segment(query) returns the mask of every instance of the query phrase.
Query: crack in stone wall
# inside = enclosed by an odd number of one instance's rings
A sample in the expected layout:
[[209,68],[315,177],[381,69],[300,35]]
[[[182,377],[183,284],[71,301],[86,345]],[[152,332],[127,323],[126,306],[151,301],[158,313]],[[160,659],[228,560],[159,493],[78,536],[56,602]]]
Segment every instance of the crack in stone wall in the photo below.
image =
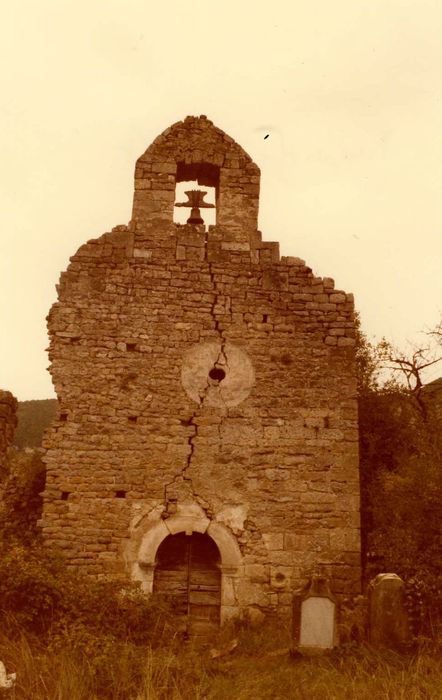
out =
[[[191,467],[195,452],[195,442],[198,438],[198,425],[195,421],[203,412],[208,393],[213,385],[213,381],[208,374],[206,385],[200,395],[200,401],[198,406],[191,417],[188,421],[188,426],[194,429],[193,434],[188,437],[189,452],[187,456],[186,462],[178,475],[176,475],[172,481],[165,485],[164,492],[164,499],[167,511],[168,497],[168,490],[180,480],[187,482],[190,492],[197,503],[202,506],[207,513],[210,508],[205,500],[199,495],[195,491],[192,478],[186,475]],[[209,273],[214,295],[214,299],[210,308],[210,314],[213,320],[214,326],[214,330],[218,333],[221,345],[218,356],[214,363],[214,367],[225,367],[228,371],[228,362],[227,355],[225,350],[227,341],[222,330],[219,327],[219,321],[216,317],[215,309],[218,305],[220,295],[217,289],[214,272],[211,264],[209,262]],[[228,408],[225,403],[222,393],[222,389],[220,389],[219,395],[223,401],[226,413],[228,417]],[[218,432],[221,439],[221,425],[218,423]],[[224,380],[220,380],[218,384]]]

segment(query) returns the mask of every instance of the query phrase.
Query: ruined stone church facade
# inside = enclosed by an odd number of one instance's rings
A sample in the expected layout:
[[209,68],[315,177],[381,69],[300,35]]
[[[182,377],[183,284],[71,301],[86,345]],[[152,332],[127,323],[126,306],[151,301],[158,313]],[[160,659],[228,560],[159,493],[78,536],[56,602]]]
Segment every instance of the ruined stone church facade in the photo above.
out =
[[[49,314],[51,372],[59,403],[59,415],[45,436],[47,479],[41,524],[46,545],[61,549],[71,565],[95,575],[106,574],[139,581],[146,592],[170,593],[183,613],[220,622],[248,611],[253,618],[270,611],[289,612],[293,593],[314,571],[329,574],[335,595],[358,593],[360,582],[360,540],[357,411],[354,353],[355,335],[353,296],[334,289],[333,279],[316,277],[299,257],[280,257],[278,243],[263,241],[257,227],[260,171],[243,149],[205,117],[189,117],[165,130],[136,162],[132,221],[82,245],[60,277],[57,300]],[[202,224],[203,196],[189,189],[189,224],[173,223],[177,183],[190,181],[215,190],[216,226]]]

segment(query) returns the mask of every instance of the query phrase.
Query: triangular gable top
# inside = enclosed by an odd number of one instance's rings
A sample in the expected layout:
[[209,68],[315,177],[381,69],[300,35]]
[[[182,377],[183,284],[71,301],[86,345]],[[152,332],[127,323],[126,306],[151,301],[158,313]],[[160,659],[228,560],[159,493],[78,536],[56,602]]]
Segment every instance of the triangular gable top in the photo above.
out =
[[196,180],[200,186],[214,186],[216,193],[217,225],[233,229],[256,230],[258,213],[260,173],[259,169],[242,147],[203,115],[199,117],[188,117],[183,121],[174,124],[159,135],[137,161],[135,171],[135,186],[133,219],[140,228],[172,223],[176,182]]

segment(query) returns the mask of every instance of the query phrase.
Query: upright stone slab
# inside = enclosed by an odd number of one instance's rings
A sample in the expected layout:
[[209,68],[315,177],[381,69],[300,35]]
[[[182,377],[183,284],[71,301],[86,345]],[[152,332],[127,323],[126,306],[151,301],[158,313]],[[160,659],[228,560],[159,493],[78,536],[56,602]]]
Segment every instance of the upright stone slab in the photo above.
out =
[[294,646],[302,652],[312,653],[324,651],[337,645],[337,607],[336,600],[331,591],[328,580],[324,576],[314,575],[308,587],[294,596],[293,611],[293,638]]
[[[334,289],[333,279],[316,277],[301,258],[280,256],[278,242],[263,241],[257,226],[260,182],[260,169],[235,141],[202,116],[189,117],[165,130],[136,161],[132,221],[82,245],[59,280],[58,299],[48,315],[51,371],[60,411],[45,439],[47,474],[42,528],[46,545],[63,550],[68,564],[94,575],[110,574],[122,580],[138,579],[146,592],[163,590],[165,577],[154,576],[161,552],[172,578],[189,583],[183,609],[194,606],[208,616],[211,611],[196,603],[192,586],[203,586],[209,563],[202,560],[211,547],[193,533],[208,536],[217,546],[220,575],[220,621],[248,612],[256,616],[270,611],[290,616],[293,590],[304,585],[311,570],[327,570],[335,594],[345,596],[360,593],[360,536],[354,304],[352,295]],[[182,571],[174,538],[184,532],[193,539],[186,571]],[[204,209],[203,188],[215,190],[215,208]],[[186,225],[174,223],[174,209],[190,208]],[[201,223],[206,211],[216,211],[216,225],[208,227]],[[183,181],[190,195],[186,204],[180,191]]]
[[400,577],[393,573],[380,573],[370,582],[369,589],[369,640],[374,646],[391,648],[400,650],[410,639],[410,631],[407,613],[404,603],[404,583]]

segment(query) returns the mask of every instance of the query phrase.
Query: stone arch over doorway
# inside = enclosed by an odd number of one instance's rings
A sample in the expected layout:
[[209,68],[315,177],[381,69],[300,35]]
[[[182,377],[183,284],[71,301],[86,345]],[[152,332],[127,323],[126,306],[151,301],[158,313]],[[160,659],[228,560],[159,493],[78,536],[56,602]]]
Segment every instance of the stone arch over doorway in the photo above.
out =
[[164,520],[159,520],[150,524],[141,541],[136,562],[133,571],[133,578],[140,581],[144,592],[149,594],[153,592],[155,571],[158,549],[165,539],[171,535],[182,533],[190,536],[194,533],[205,534],[213,540],[218,549],[220,556],[221,589],[220,594],[220,620],[221,624],[240,613],[235,591],[237,579],[241,577],[242,558],[237,541],[230,531],[220,523],[213,522],[204,517],[177,515]]

